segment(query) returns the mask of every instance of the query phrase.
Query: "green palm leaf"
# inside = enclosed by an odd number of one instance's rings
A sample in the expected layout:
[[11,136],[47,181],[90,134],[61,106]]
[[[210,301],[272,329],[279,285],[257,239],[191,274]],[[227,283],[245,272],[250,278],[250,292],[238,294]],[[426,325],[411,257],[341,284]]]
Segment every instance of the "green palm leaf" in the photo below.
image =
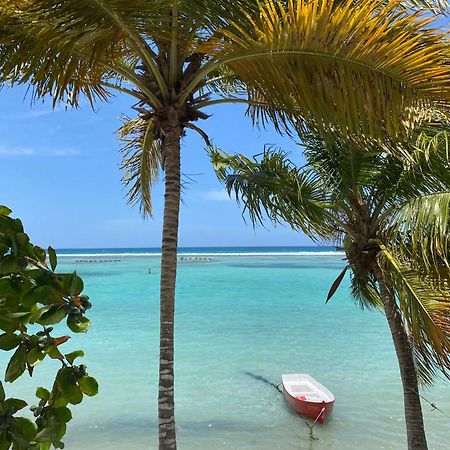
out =
[[123,172],[122,182],[128,190],[127,195],[129,203],[134,204],[138,204],[143,215],[152,215],[152,211],[151,190],[154,182],[158,180],[160,171],[162,164],[161,141],[155,128],[152,120],[147,122],[140,118],[131,119],[125,116],[124,123],[118,132],[120,139],[125,143],[121,149],[122,155],[122,163],[120,168]]
[[300,229],[313,239],[328,234],[326,209],[328,205],[326,195],[319,180],[307,172],[298,171],[292,164],[283,152],[264,152],[260,161],[250,159],[241,154],[230,156],[216,149],[211,149],[210,154],[213,165],[220,180],[224,181],[227,190],[230,196],[233,192],[238,201],[242,201],[244,205],[244,212],[248,213],[253,224],[263,223],[265,215],[275,223],[282,221],[289,223],[292,227]]
[[450,366],[450,271],[446,269],[438,281],[432,277],[423,275],[406,264],[401,262],[394,253],[387,249],[384,245],[380,245],[381,249],[379,260],[381,266],[385,268],[385,274],[390,279],[396,290],[399,304],[407,331],[411,337],[418,359],[421,378],[425,383],[430,383],[438,368],[448,377]]
[[383,227],[386,231],[386,240],[390,241],[395,249],[407,258],[412,260],[417,267],[422,267],[428,270],[438,265],[448,265],[449,255],[450,215],[450,191],[448,192],[438,192],[413,198],[395,208],[390,209],[386,217],[386,223]]
[[448,47],[444,37],[429,28],[431,19],[418,17],[406,11],[399,11],[397,1],[381,8],[378,0],[369,0],[364,2],[324,0],[301,1],[289,0],[285,7],[273,1],[261,3],[259,18],[249,17],[249,26],[223,32],[230,43],[224,44],[216,54],[217,58],[229,66],[251,87],[272,103],[300,110],[302,116],[312,128],[320,131],[333,129],[345,137],[354,134],[378,138],[389,136],[398,140],[399,136],[408,136],[414,127],[430,115],[433,108],[448,110],[450,102],[450,70],[447,63]]

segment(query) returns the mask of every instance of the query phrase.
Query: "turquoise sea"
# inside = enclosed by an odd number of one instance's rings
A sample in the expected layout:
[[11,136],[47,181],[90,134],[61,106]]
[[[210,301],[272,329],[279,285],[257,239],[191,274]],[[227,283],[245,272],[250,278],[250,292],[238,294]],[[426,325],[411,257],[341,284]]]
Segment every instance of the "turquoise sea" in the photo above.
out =
[[[287,450],[406,449],[401,384],[394,351],[385,319],[379,312],[362,310],[350,299],[347,279],[328,305],[324,303],[329,287],[344,266],[343,255],[330,248],[198,248],[180,250],[184,257],[209,255],[211,262],[179,262],[176,309],[176,414],[180,450]],[[74,417],[65,440],[67,449],[147,450],[157,448],[157,414],[159,279],[160,275],[158,249],[60,250],[59,271],[76,270],[85,279],[86,290],[94,305],[89,315],[93,322],[92,330],[86,335],[75,335],[65,346],[66,351],[83,347],[88,371],[99,380],[101,390],[98,397],[86,399],[83,404],[72,408]],[[281,395],[270,385],[253,377],[258,375],[278,385],[282,373],[304,373],[311,374],[334,393],[336,400],[333,414],[325,426],[315,426],[316,440],[310,441],[308,428],[287,406]],[[423,403],[429,447],[444,450],[450,447],[450,419]],[[33,385],[48,384],[49,373],[57,367],[47,362],[36,369],[32,382],[28,379],[7,386],[7,394],[33,398]],[[433,389],[424,391],[423,395],[450,416],[450,382],[439,381]]]

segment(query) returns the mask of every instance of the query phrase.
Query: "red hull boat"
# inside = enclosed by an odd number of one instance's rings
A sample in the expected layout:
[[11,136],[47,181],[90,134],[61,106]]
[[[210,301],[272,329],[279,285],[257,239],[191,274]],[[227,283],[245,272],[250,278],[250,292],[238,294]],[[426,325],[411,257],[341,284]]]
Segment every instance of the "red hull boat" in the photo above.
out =
[[289,374],[287,375],[282,375],[282,380],[283,392],[286,399],[291,408],[299,414],[316,422],[323,423],[331,413],[334,405],[335,399],[333,394],[309,375],[305,374]]

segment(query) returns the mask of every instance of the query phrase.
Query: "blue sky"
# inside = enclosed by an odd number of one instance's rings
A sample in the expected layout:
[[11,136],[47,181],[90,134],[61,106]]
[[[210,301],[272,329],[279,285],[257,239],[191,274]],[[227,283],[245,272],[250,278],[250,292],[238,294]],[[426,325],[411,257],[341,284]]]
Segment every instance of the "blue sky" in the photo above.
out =
[[[127,205],[120,181],[118,143],[115,132],[119,126],[122,113],[130,113],[131,102],[126,96],[113,98],[108,104],[99,104],[94,113],[86,103],[78,110],[51,109],[51,104],[39,103],[33,105],[23,86],[0,90],[0,158],[3,169],[1,180],[2,197],[0,202],[13,209],[14,215],[21,218],[32,241],[43,246],[52,245],[57,248],[107,247],[160,247],[163,191],[161,182],[155,187],[153,197],[155,209],[154,218],[144,221],[137,208]],[[308,238],[293,232],[287,226],[274,228],[267,223],[267,229],[259,228],[255,231],[243,222],[240,210],[233,200],[229,200],[223,188],[216,179],[204,149],[203,141],[193,132],[189,130],[182,143],[182,171],[191,181],[185,187],[180,219],[180,246],[230,246],[313,245]],[[201,125],[217,145],[229,152],[241,152],[252,155],[260,152],[265,144],[279,145],[291,152],[294,159],[300,159],[300,148],[293,142],[278,135],[272,130],[260,130],[252,128],[250,120],[244,116],[244,108],[240,105],[218,105],[208,112],[213,115]]]

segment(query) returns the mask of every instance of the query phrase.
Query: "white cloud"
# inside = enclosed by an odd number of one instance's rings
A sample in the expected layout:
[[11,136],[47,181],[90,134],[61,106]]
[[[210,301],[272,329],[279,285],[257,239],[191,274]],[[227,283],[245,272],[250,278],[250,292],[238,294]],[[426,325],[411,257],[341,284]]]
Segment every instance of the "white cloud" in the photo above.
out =
[[11,147],[2,145],[4,146],[0,146],[0,158],[21,157],[37,156],[54,157],[69,156],[79,154],[78,150],[67,148],[42,148],[36,149],[28,147]]
[[4,121],[30,119],[37,118],[60,112],[62,108],[56,107],[54,110],[53,108],[39,109],[35,110],[31,109],[28,111],[23,113],[9,114],[0,114],[0,120]]
[[216,201],[220,202],[223,201],[229,201],[230,199],[228,194],[225,190],[221,189],[219,190],[213,190],[207,191],[202,193],[202,197],[207,200]]

